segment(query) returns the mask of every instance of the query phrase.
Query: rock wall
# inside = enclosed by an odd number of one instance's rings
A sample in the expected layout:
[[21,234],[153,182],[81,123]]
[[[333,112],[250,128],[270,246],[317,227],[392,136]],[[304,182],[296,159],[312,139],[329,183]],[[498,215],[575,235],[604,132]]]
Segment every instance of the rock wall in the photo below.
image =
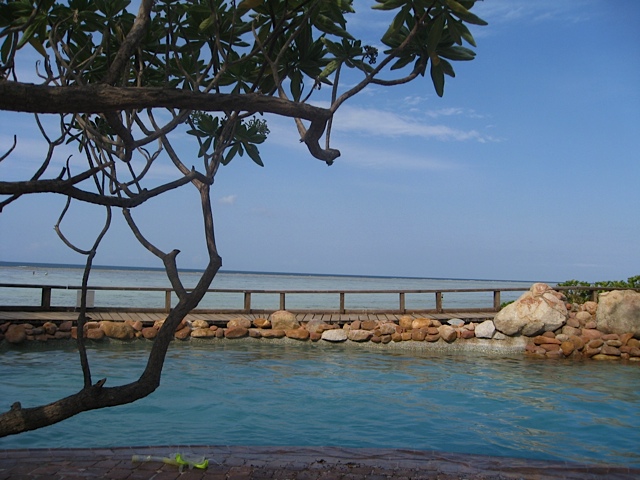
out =
[[[625,360],[640,363],[640,328],[633,322],[615,320],[611,311],[628,312],[628,308],[617,304],[611,300],[632,298],[631,304],[635,306],[636,297],[632,295],[601,295],[607,300],[601,303],[565,304],[563,295],[545,284],[537,283],[516,301],[499,312],[493,320],[467,323],[456,318],[444,323],[429,317],[401,316],[397,322],[383,321],[352,321],[341,326],[316,320],[300,324],[290,312],[277,311],[268,318],[232,318],[224,328],[213,325],[204,320],[180,323],[174,334],[177,340],[200,339],[224,339],[231,340],[244,338],[265,339],[289,339],[293,341],[364,344],[391,345],[430,345],[444,349],[499,350],[501,346],[510,349],[514,347],[528,355],[550,358],[589,358],[601,360]],[[43,341],[77,338],[77,330],[70,321],[58,325],[50,322],[38,327],[25,323],[7,322],[0,326],[0,339],[9,344],[19,344],[32,341]],[[99,341],[106,338],[124,341],[135,339],[153,340],[162,325],[162,321],[146,327],[140,322],[104,322],[88,322],[85,326],[85,336],[92,341]]]

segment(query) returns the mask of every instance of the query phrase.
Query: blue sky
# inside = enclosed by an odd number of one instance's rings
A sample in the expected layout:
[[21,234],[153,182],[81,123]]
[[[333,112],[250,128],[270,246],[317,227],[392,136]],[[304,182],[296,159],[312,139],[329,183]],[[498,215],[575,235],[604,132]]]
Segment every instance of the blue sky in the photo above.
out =
[[[590,281],[625,279],[640,272],[640,3],[635,0],[484,0],[473,10],[490,24],[473,30],[478,46],[475,61],[453,64],[458,77],[447,80],[444,98],[437,98],[429,79],[394,88],[369,88],[341,108],[335,120],[332,142],[343,154],[331,168],[312,158],[300,144],[291,120],[268,118],[271,135],[260,151],[266,168],[257,167],[246,157],[237,158],[218,173],[213,193],[218,244],[226,270],[398,276],[564,281],[573,278]],[[39,195],[17,201],[0,214],[0,261],[81,263],[83,258],[67,249],[52,231],[64,199],[50,195]],[[135,214],[146,234],[164,249],[180,248],[179,266],[197,269],[205,261],[196,191],[189,188],[146,204]],[[29,176],[41,151],[29,115],[0,113],[0,152],[8,148],[12,133],[19,133],[19,151],[0,165],[0,178],[5,180]],[[134,242],[119,213],[95,263],[106,265],[160,266],[157,260]],[[91,234],[101,227],[102,211],[93,207],[75,206],[64,231],[87,247]],[[353,30],[366,37],[385,27],[376,12],[366,12],[368,2],[356,1],[360,14],[351,21]]]

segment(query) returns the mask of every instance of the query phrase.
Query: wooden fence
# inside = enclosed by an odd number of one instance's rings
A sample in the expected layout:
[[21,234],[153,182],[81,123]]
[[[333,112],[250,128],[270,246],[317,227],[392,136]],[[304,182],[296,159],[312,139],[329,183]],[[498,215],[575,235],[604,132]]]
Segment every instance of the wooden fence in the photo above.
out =
[[[193,311],[204,313],[269,313],[276,309],[259,309],[252,305],[252,300],[259,295],[277,295],[279,299],[278,309],[282,310],[287,309],[287,299],[297,295],[335,295],[335,307],[321,309],[315,308],[289,308],[291,312],[342,313],[368,312],[385,313],[454,313],[458,311],[471,312],[496,312],[501,309],[502,292],[525,292],[528,288],[520,288],[449,289],[403,290],[269,290],[209,289],[206,293],[231,294],[241,295],[244,301],[236,308],[207,309],[201,308]],[[90,286],[88,307],[93,311],[114,311],[167,312],[171,309],[173,294],[172,288],[158,287]],[[95,307],[92,300],[96,291],[127,292],[162,292],[164,296],[164,306],[149,308],[129,307]],[[1,283],[0,288],[40,290],[40,305],[0,305],[0,311],[73,311],[78,309],[79,302],[74,305],[52,305],[52,292],[60,290],[81,292],[81,286],[40,285],[28,284],[11,284]],[[397,295],[397,308],[351,309],[346,307],[346,298],[360,295]],[[493,299],[489,304],[463,308],[452,306],[445,308],[444,293],[469,294],[486,292],[488,297]],[[435,308],[407,307],[406,295],[430,296],[435,299]],[[572,286],[570,287],[552,287],[560,291],[590,291],[592,299],[597,300],[598,292],[615,289],[613,288]]]

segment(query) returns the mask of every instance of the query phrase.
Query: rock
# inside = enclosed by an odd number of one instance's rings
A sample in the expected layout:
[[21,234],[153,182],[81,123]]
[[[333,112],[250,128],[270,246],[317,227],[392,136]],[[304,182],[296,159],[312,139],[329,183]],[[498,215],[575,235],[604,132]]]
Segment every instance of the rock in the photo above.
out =
[[224,337],[228,339],[236,339],[246,337],[248,334],[248,328],[241,326],[233,326],[224,330]]
[[598,303],[593,301],[586,301],[582,306],[582,310],[587,312],[591,315],[596,315],[598,306]]
[[577,312],[575,317],[581,325],[584,325],[590,321],[593,320],[592,316],[589,312],[585,311],[579,311],[581,312]]
[[305,340],[309,339],[310,333],[306,328],[301,328],[286,330],[285,333],[287,337],[292,339],[299,340]]
[[240,327],[246,328],[246,329],[250,328],[252,324],[251,320],[244,318],[240,317],[229,320],[227,323],[227,328]]
[[253,321],[253,323],[255,327],[264,329],[267,328],[271,328],[271,322],[265,318],[258,318]]
[[533,338],[533,343],[541,346],[545,344],[551,344],[560,345],[561,341],[555,338],[553,338],[545,336],[540,335]]
[[135,338],[135,331],[132,326],[126,323],[122,322],[102,321],[100,324],[100,328],[104,333],[107,337],[120,340],[129,340]]
[[603,333],[599,331],[600,330],[583,328],[582,331],[582,337],[586,340],[598,339],[602,337]]
[[573,327],[568,325],[566,325],[562,328],[561,332],[566,335],[571,336],[578,336],[581,334],[581,330],[578,328]]
[[310,333],[313,332],[322,334],[321,333],[330,328],[324,328],[329,326],[328,325],[320,319],[311,319],[305,326],[306,330]]
[[[460,332],[460,338],[464,339],[468,339],[476,337],[476,335],[475,330],[462,329]],[[495,327],[494,330],[495,332]]]
[[431,319],[425,318],[418,318],[413,320],[411,328],[413,330],[421,329],[425,329],[431,326],[433,324],[432,323]]
[[594,360],[619,360],[619,356],[610,355],[600,353],[593,355],[591,358]]
[[427,334],[425,337],[425,341],[428,342],[432,342],[430,343],[436,342],[441,338],[439,334]]
[[310,336],[309,338],[312,342],[316,342],[320,340],[321,338],[321,334],[317,333],[310,332]]
[[208,326],[206,327],[202,328],[195,328],[195,329],[191,331],[191,337],[196,338],[212,338],[216,336],[216,332],[208,328]]
[[565,356],[568,356],[572,354],[575,349],[575,346],[573,342],[569,341],[564,341],[560,346],[560,348]]
[[392,335],[386,334],[381,336],[381,342],[382,344],[386,344],[390,343],[392,339]]
[[46,334],[50,335],[54,335],[58,328],[56,324],[52,322],[45,322],[43,325],[43,329]]
[[615,290],[613,291],[600,293],[596,317],[597,328],[605,333],[617,333],[621,334],[629,332],[633,334],[636,338],[640,338],[640,292],[636,292],[631,290]]
[[412,340],[412,332],[410,331],[406,331],[401,334],[402,340],[403,341],[407,341]]
[[142,330],[143,326],[143,325],[142,321],[138,320],[134,321],[131,320],[127,320],[124,322],[131,326],[134,330],[134,331],[139,332]]
[[402,335],[401,333],[395,333],[391,335],[391,338],[393,342],[400,342],[403,340]]
[[84,335],[88,339],[97,341],[98,340],[102,340],[105,336],[105,334],[103,330],[98,328],[91,328],[86,331]]
[[373,332],[369,330],[360,329],[356,330],[349,330],[347,336],[349,340],[356,342],[362,342],[369,341],[373,336]]
[[445,342],[450,343],[454,342],[457,338],[457,334],[456,329],[449,325],[443,325],[438,328],[439,332],[440,338],[442,338]]
[[249,337],[254,338],[262,338],[262,331],[264,330],[257,328],[250,328],[249,327],[248,332]]
[[411,340],[416,341],[424,341],[427,335],[427,330],[422,328],[418,329],[416,329],[411,331]]
[[494,324],[492,320],[487,320],[475,326],[475,337],[480,338],[488,338],[488,339],[492,338],[496,330]]
[[195,319],[197,320],[192,321],[191,326],[194,330],[194,331],[198,329],[208,329],[209,325],[207,321],[199,319]]
[[595,339],[591,340],[586,344],[588,348],[593,349],[600,348],[603,344],[604,346],[604,341],[600,339]]
[[493,321],[496,329],[508,336],[512,336],[520,334],[526,325],[535,322],[543,322],[545,331],[553,331],[563,326],[568,318],[568,313],[564,302],[558,298],[557,293],[544,283],[536,283],[516,301],[508,305],[497,313]]
[[620,356],[621,352],[617,347],[612,346],[608,344],[606,344],[602,346],[601,350],[601,354],[617,356]]
[[143,337],[150,340],[155,339],[158,333],[158,329],[154,327],[144,327],[141,332]]
[[270,315],[269,320],[271,324],[273,329],[280,330],[288,330],[295,329],[300,327],[300,325],[296,318],[294,314],[285,310],[281,310],[275,312]]
[[399,325],[403,330],[407,331],[412,329],[412,323],[414,319],[412,316],[408,315],[404,315],[399,318]]
[[389,322],[384,322],[386,323],[381,323],[376,330],[379,331],[379,335],[381,336],[386,335],[392,335],[396,333],[397,324]]
[[71,332],[73,326],[73,322],[69,321],[64,321],[59,325],[58,330],[62,332]]
[[277,330],[271,329],[264,329],[260,332],[263,338],[282,338],[286,336],[286,334],[284,330],[278,329]]
[[334,329],[330,330],[323,331],[321,338],[326,341],[331,342],[343,342],[347,340],[347,331],[340,329]]
[[544,322],[538,320],[527,324],[523,328],[521,334],[525,336],[531,337],[539,335],[545,332],[545,326]]
[[181,340],[185,340],[190,337],[191,332],[191,328],[187,325],[188,326],[184,326],[175,332],[174,335],[175,338]]
[[361,329],[361,324],[363,323],[359,320],[356,320],[351,323],[350,328],[351,329],[357,330]]
[[71,332],[69,331],[62,331],[58,329],[59,330],[55,332],[54,337],[56,339],[70,339],[71,337]]
[[462,326],[465,324],[464,320],[458,318],[454,318],[449,320],[446,323],[452,326]]
[[585,343],[583,339],[579,336],[570,336],[568,340],[566,341],[572,342],[576,350],[582,350],[584,347]]
[[377,324],[377,322],[376,321],[368,320],[367,321],[363,321],[361,324],[361,329],[366,330],[373,330],[376,328]]
[[20,344],[27,340],[26,328],[21,324],[11,324],[7,329],[5,333],[5,339],[8,343],[15,344]]

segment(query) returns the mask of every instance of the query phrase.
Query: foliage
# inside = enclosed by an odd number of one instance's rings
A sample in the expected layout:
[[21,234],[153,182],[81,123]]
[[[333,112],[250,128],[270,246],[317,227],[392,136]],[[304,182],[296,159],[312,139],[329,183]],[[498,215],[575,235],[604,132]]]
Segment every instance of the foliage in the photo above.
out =
[[[222,264],[216,245],[210,193],[219,167],[244,154],[261,167],[264,163],[259,148],[269,136],[266,114],[291,118],[311,156],[331,165],[341,152],[331,146],[332,119],[344,103],[370,85],[392,87],[423,78],[430,67],[430,79],[439,97],[444,94],[445,76],[455,77],[452,62],[473,60],[475,43],[467,25],[487,24],[470,11],[476,0],[377,0],[373,8],[391,22],[374,43],[387,46],[383,52],[348,31],[348,16],[354,13],[352,0],[140,0],[135,15],[128,0],[0,0],[0,110],[35,113],[35,124],[46,143],[40,167],[23,181],[0,182],[0,211],[25,194],[54,193],[66,196],[66,204],[54,228],[65,245],[86,257],[82,301],[78,316],[78,348],[85,386],[78,393],[45,407],[17,408],[0,415],[0,436],[46,426],[87,410],[131,402],[150,394],[159,384],[165,354],[177,326],[199,302]],[[177,299],[155,340],[144,373],[132,384],[104,387],[106,379],[93,381],[82,334],[86,316],[86,292],[93,259],[110,227],[113,209],[120,209],[137,241],[162,262]],[[133,213],[138,206],[159,195],[187,185],[194,186],[199,196],[204,223],[203,237],[209,258],[195,289],[184,288],[177,265],[178,248],[165,253],[139,229]],[[65,235],[61,224],[71,204],[77,200],[104,208],[104,224],[90,247],[73,244]],[[182,151],[175,150],[176,139],[187,137],[195,142],[197,166],[188,167]],[[52,170],[59,146],[73,144],[81,154],[69,157],[63,169]],[[18,65],[17,59],[35,54],[41,58],[36,67],[38,86]],[[161,159],[175,167],[174,177],[158,184]],[[0,153],[0,163],[10,158],[18,139],[16,134],[13,146]],[[42,122],[44,114],[56,114],[58,122]]]
[[[570,289],[563,290],[569,303],[576,303],[581,304],[592,299],[592,289],[580,289],[579,287],[602,287],[606,289],[625,289],[629,288],[634,289],[640,289],[640,275],[637,276],[630,277],[625,281],[600,281],[592,283],[576,280],[570,280],[557,284],[558,287],[578,287],[574,289],[568,288]],[[606,290],[597,290],[598,294]]]

